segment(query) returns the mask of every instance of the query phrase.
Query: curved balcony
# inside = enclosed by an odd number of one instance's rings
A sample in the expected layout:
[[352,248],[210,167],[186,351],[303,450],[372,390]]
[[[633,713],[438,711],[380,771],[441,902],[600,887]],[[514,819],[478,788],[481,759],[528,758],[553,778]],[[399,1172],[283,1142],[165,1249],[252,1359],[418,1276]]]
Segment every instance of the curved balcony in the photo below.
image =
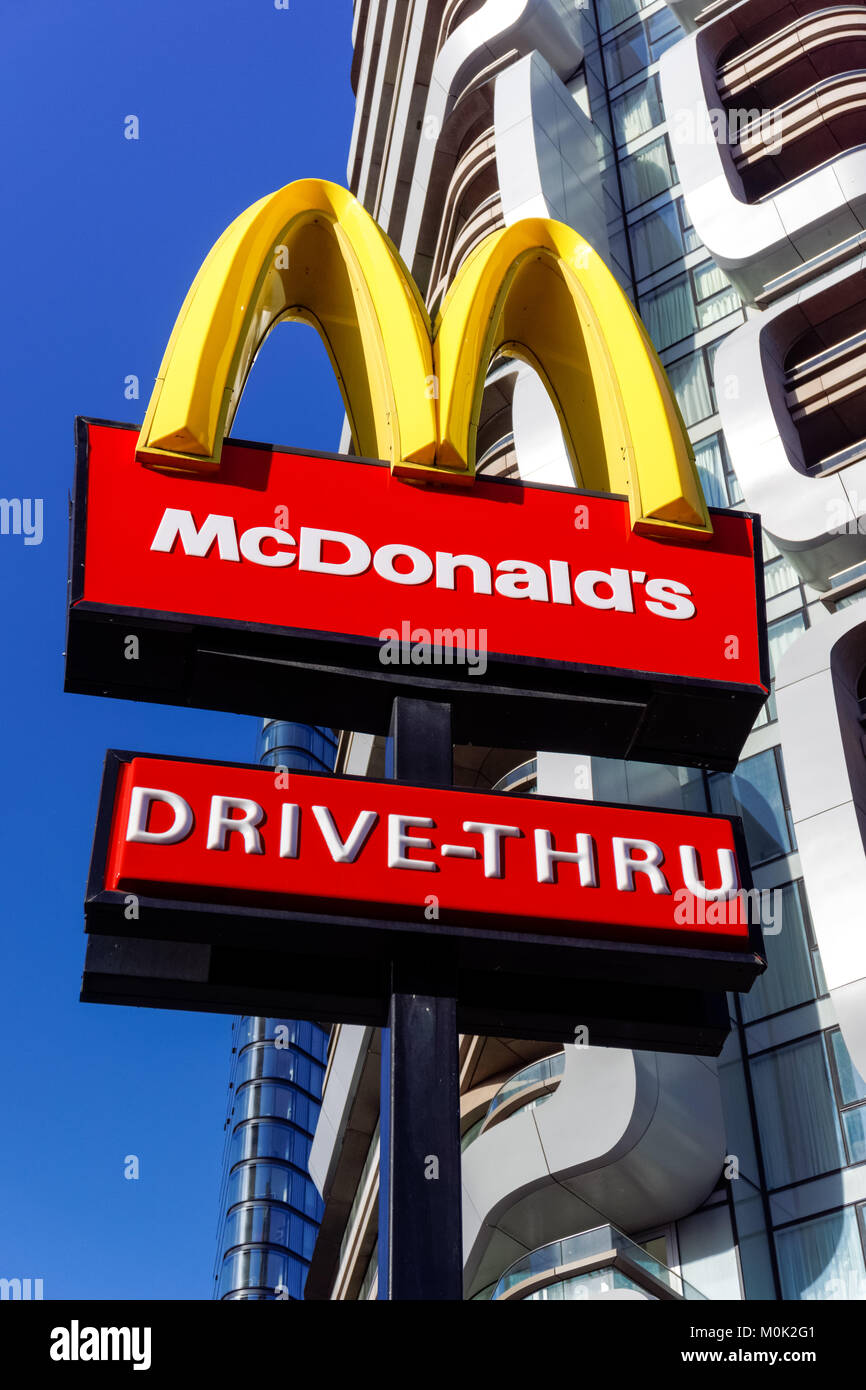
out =
[[532,758],[519,765],[511,770],[496,782],[492,790],[497,792],[528,793],[534,793],[537,788],[537,781],[538,765],[537,758]]
[[863,143],[866,78],[863,72],[848,72],[828,77],[768,112],[756,110],[739,131],[739,144],[734,144],[733,159],[747,196],[751,201],[765,196],[838,156],[839,152],[855,148]]
[[784,103],[821,79],[866,66],[866,12],[860,7],[841,6],[822,8],[816,13],[798,16],[793,22],[752,44],[742,37],[719,58],[719,95],[725,103],[774,107]]
[[492,1121],[498,1122],[526,1106],[526,1102],[552,1092],[559,1083],[565,1066],[565,1056],[562,1051],[532,1063],[509,1078],[495,1094],[488,1107],[485,1126],[489,1128]]
[[[534,1110],[511,1114],[507,1124],[493,1124],[477,1142],[470,1143],[462,1155],[465,1287],[469,1297],[500,1278],[519,1250],[529,1252],[582,1231],[592,1222],[610,1222],[615,1229],[635,1232],[669,1224],[701,1207],[715,1186],[726,1150],[718,1081],[702,1058],[610,1048],[565,1046],[565,1067],[553,1092]],[[610,1253],[608,1259],[562,1276],[569,1279],[617,1263]],[[493,1085],[480,1103],[488,1107],[495,1094]],[[528,1089],[515,1099],[518,1105],[532,1099]],[[660,1297],[678,1297],[677,1292],[663,1287]],[[556,1283],[558,1277],[553,1271],[542,1283]],[[518,1065],[525,1070],[531,1055]]]
[[462,1152],[476,1139],[501,1122],[518,1113],[538,1106],[550,1098],[558,1087],[564,1071],[566,1057],[562,1051],[534,1062],[521,1069],[506,1080],[492,1098],[484,1115],[472,1125],[462,1138],[461,1147]]
[[486,0],[446,0],[442,15],[440,28],[436,46],[436,53],[439,53],[456,28],[474,13],[482,8]]
[[439,304],[461,264],[489,233],[504,226],[496,169],[496,151],[492,125],[484,122],[480,131],[473,136],[460,156],[448,184],[430,279],[428,303],[432,311]]
[[513,1301],[558,1298],[567,1300],[628,1295],[662,1301],[706,1300],[704,1295],[613,1226],[603,1225],[544,1246],[517,1260],[505,1271],[492,1292],[493,1301]]
[[659,71],[662,98],[669,123],[669,136],[684,199],[697,235],[747,303],[759,300],[766,290],[813,262],[815,271],[828,252],[862,236],[866,206],[866,145],[863,134],[866,34],[863,6],[828,6],[819,0],[799,0],[773,8],[771,0],[744,0],[664,52]]

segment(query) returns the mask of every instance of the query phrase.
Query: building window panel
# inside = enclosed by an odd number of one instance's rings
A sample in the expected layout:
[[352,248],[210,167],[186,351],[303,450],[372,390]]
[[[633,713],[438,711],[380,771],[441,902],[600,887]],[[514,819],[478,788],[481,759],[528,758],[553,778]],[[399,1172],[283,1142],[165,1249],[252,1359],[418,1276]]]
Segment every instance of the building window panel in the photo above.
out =
[[743,499],[736,476],[732,469],[722,433],[719,432],[693,444],[697,467],[709,506],[730,507]]
[[636,274],[639,279],[649,275],[679,259],[683,253],[683,241],[675,204],[670,204],[628,228],[634,257]]
[[642,71],[659,58],[681,35],[682,31],[673,13],[666,7],[604,45],[604,53],[610,87],[615,86]]
[[758,865],[792,852],[794,847],[792,829],[788,818],[776,748],[771,748],[742,761],[732,774],[713,774],[710,778],[712,809],[723,815],[737,815],[742,816],[750,859],[753,865]]
[[765,594],[768,599],[789,591],[800,584],[799,576],[787,560],[782,557],[766,531],[762,531],[762,539],[764,562]]
[[670,188],[676,180],[675,170],[670,156],[666,137],[661,137],[623,160],[620,165],[620,170],[626,207],[630,210]]
[[853,1064],[841,1031],[837,1029],[829,1034],[837,1098],[839,1103],[849,1161],[855,1163],[866,1161],[866,1084]]
[[835,1031],[830,1035],[837,1078],[838,1078],[840,1094],[843,1106],[866,1100],[866,1083],[854,1066],[847,1049],[841,1031]]
[[694,282],[698,317],[701,328],[705,328],[741,308],[741,300],[735,289],[731,286],[727,278],[714,262],[710,261],[693,269],[692,273]]
[[702,352],[697,352],[684,359],[669,365],[666,370],[686,425],[690,427],[714,414],[715,408],[705,361]]
[[861,1106],[850,1110],[844,1111],[842,1116],[850,1163],[856,1163],[866,1161],[866,1106]]
[[838,1113],[835,1103],[823,1036],[817,1035],[753,1060],[751,1066],[760,1134],[769,1187],[774,1188],[802,1181],[842,1167],[846,1162]]
[[[640,313],[656,349],[660,351],[692,335],[698,327],[690,282],[688,275],[684,275],[640,297]],[[673,368],[668,368],[669,375]]]
[[715,435],[694,445],[696,465],[704,494],[709,506],[727,507],[729,503],[724,455],[720,435]]
[[600,32],[604,33],[614,28],[618,25],[638,15],[642,9],[648,8],[655,0],[598,0],[597,7],[598,20]]
[[655,61],[675,42],[682,36],[683,31],[672,10],[667,5],[662,9],[658,10],[645,21],[645,25],[651,54],[651,60]]
[[648,67],[650,60],[649,46],[642,26],[637,26],[605,45],[604,54],[610,86],[614,86],[641,72]]
[[630,90],[612,103],[613,129],[617,145],[621,145],[646,133],[664,122],[664,113],[660,98],[657,78],[653,73],[646,82]]
[[805,610],[801,610],[767,625],[771,678],[770,695],[753,727],[758,727],[776,720],[778,716],[775,695],[775,679],[777,666],[789,648],[806,629],[807,625]]
[[247,1123],[239,1125],[232,1137],[229,1160],[230,1167],[243,1160],[252,1158],[283,1159],[306,1172],[312,1141],[308,1136],[292,1129],[288,1125]]
[[813,972],[813,960],[808,919],[800,883],[794,882],[769,890],[776,896],[773,905],[776,926],[781,925],[781,931],[764,935],[768,966],[767,971],[757,979],[749,992],[741,996],[743,1018],[746,1023],[792,1008],[816,998],[821,990]]
[[866,1270],[856,1211],[850,1207],[775,1233],[783,1299],[799,1301],[866,1299]]

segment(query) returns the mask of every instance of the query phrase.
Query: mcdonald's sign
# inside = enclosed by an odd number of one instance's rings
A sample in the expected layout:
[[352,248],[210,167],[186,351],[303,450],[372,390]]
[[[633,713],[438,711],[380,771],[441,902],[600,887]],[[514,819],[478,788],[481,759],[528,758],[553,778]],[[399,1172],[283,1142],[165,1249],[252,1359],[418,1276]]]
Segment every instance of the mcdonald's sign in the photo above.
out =
[[[434,323],[395,248],[351,194],[331,184],[307,179],[263,199],[234,221],[207,256],[178,316],[141,429],[82,419],[78,424],[66,689],[248,712],[290,706],[295,718],[377,732],[385,730],[394,693],[449,700],[458,741],[533,746],[731,768],[770,686],[760,601],[761,543],[757,517],[706,508],[691,450],[670,385],[639,319],[600,257],[569,227],[534,218],[488,236],[463,265]],[[226,439],[256,353],[272,327],[288,318],[311,323],[325,341],[343,394],[356,457],[318,455]],[[536,369],[556,406],[575,475],[574,490],[475,477],[475,447],[484,383],[492,359],[516,356]]]

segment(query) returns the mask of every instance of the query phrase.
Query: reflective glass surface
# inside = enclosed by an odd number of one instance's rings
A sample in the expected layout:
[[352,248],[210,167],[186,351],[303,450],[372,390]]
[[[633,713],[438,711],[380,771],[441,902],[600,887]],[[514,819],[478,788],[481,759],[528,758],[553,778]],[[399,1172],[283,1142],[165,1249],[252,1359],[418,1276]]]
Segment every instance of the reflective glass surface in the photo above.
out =
[[309,1158],[311,1138],[290,1126],[273,1123],[248,1123],[238,1125],[232,1136],[229,1157],[231,1166],[246,1158],[274,1158],[288,1161],[302,1169],[306,1169]]
[[843,1167],[846,1161],[839,1115],[833,1094],[823,1036],[817,1035],[752,1059],[751,1069],[762,1148],[769,1187],[778,1187],[804,1180]]
[[862,1241],[855,1208],[848,1207],[816,1219],[805,1222],[776,1233],[776,1247],[782,1283],[782,1298],[790,1300],[866,1300],[866,1273]]
[[712,809],[722,814],[742,816],[751,863],[755,866],[791,852],[794,847],[793,836],[782,789],[781,774],[776,749],[772,748],[741,761],[733,774],[715,774],[710,777]]
[[287,1048],[277,1047],[271,1041],[249,1047],[241,1053],[238,1062],[236,1086],[240,1087],[245,1082],[266,1077],[293,1082],[318,1098],[321,1094],[324,1068],[321,1064]]
[[322,1201],[308,1175],[282,1164],[252,1161],[235,1168],[230,1177],[228,1191],[228,1206],[232,1207],[242,1201],[265,1198],[291,1206],[318,1223],[321,1217]]

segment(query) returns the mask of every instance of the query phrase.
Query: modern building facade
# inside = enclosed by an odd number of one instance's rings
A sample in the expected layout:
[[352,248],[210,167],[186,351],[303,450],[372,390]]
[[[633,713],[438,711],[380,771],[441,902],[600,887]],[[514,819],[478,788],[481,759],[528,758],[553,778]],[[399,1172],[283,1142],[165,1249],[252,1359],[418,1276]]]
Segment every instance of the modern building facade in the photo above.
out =
[[[308,1171],[312,1138],[318,1117],[329,1031],[312,1022],[243,1016],[232,1020],[232,1060],[229,1082],[214,1294],[217,1299],[301,1300],[323,1206]],[[333,771],[337,743],[333,730],[266,719],[259,738],[258,759],[284,777],[294,771]]]
[[[866,947],[863,943],[866,684],[866,524],[866,444],[862,386],[866,300],[866,148],[859,133],[866,5],[820,6],[812,0],[671,0],[356,0],[354,20],[356,114],[347,172],[351,189],[393,238],[435,313],[457,269],[485,234],[527,216],[557,217],[582,233],[617,277],[646,324],[676,393],[710,504],[759,510],[765,522],[765,587],[774,687],[734,774],[552,754],[525,746],[516,721],[512,749],[455,749],[455,777],[461,785],[741,814],[757,888],[762,889],[769,970],[746,997],[730,998],[731,1036],[719,1060],[598,1048],[586,1037],[562,1048],[507,1038],[461,1039],[465,1298],[472,1299],[672,1298],[809,1300],[866,1298]],[[380,1039],[376,1030],[344,1025],[332,1030],[310,1170],[325,1203],[305,1297],[358,1300],[377,1297]],[[480,471],[575,486],[555,414],[536,375],[511,359],[499,361],[489,375],[477,445]],[[384,740],[344,731],[336,769],[356,775],[383,775]]]

